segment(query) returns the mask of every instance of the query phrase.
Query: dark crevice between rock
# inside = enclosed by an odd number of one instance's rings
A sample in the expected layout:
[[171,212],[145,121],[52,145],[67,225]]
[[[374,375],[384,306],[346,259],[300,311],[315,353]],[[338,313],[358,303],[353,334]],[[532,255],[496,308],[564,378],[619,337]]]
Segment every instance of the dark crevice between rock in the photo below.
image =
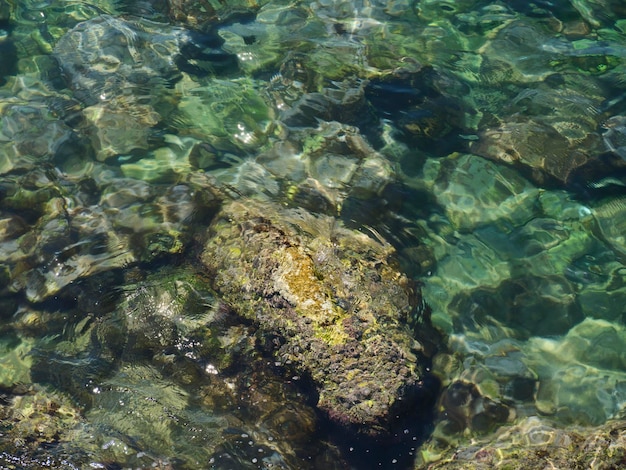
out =
[[[272,351],[278,349],[285,341],[277,335],[258,334],[260,350],[264,352],[274,374],[282,378],[285,382],[301,392],[307,405],[314,408],[318,417],[319,425],[316,435],[319,439],[331,442],[338,448],[342,456],[352,469],[383,468],[412,469],[419,446],[428,439],[434,427],[436,412],[435,406],[441,392],[441,383],[434,374],[426,373],[418,384],[408,388],[390,410],[390,418],[386,429],[373,435],[365,434],[360,426],[340,423],[315,406],[319,400],[318,388],[309,374],[297,368],[294,364],[284,364],[274,361]],[[425,356],[419,359],[430,368],[430,362]]]
[[[465,85],[441,74],[432,67],[420,65],[416,63],[404,70],[397,71],[394,75],[370,80],[365,87],[365,97],[372,113],[380,120],[391,122],[397,130],[399,140],[434,156],[443,156],[459,150],[465,145],[460,135],[464,133],[462,126],[464,110],[462,103],[447,91],[446,87],[464,89]],[[375,147],[379,145],[381,129],[368,129],[363,132],[371,137]]]
[[226,75],[238,72],[239,67],[236,55],[227,53],[220,48],[223,42],[219,37],[208,35],[198,34],[200,33],[191,33],[192,41],[185,44],[181,47],[180,55],[176,59],[176,64],[179,70],[194,75],[201,77],[217,74],[218,75]]
[[12,39],[11,34],[13,27],[12,22],[7,18],[2,18],[2,14],[0,11],[0,86],[4,85],[7,81],[7,77],[13,76],[17,74],[17,64],[18,60],[17,53],[17,49]]
[[435,414],[435,407],[441,386],[439,380],[433,375],[429,373],[422,378],[422,384],[408,391],[404,399],[396,403],[390,412],[393,416],[386,433],[375,436],[369,436],[352,429],[341,426],[324,416],[322,420],[322,434],[327,434],[332,442],[338,446],[343,456],[353,469],[378,468],[413,469],[415,457],[421,444],[428,439],[434,427]]

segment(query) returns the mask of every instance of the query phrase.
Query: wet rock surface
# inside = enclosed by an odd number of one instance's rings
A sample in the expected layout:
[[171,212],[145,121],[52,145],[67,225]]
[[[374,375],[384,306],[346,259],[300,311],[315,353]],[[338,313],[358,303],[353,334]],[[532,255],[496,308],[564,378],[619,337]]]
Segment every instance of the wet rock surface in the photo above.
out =
[[405,321],[416,325],[425,320],[426,310],[418,290],[391,263],[392,247],[361,233],[345,229],[333,218],[318,216],[299,210],[285,210],[243,199],[226,205],[211,226],[201,259],[214,278],[214,287],[240,314],[258,325],[277,360],[302,375],[310,377],[319,396],[317,405],[333,422],[369,434],[383,434],[395,417],[427,401],[432,393],[424,384],[430,343],[414,338]]

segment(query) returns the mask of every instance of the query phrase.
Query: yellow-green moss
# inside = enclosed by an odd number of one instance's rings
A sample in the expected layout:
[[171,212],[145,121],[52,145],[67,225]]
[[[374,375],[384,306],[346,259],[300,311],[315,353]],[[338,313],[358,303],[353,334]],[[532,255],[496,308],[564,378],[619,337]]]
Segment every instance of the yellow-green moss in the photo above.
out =
[[283,261],[277,273],[277,284],[283,287],[282,296],[299,306],[298,313],[311,320],[316,337],[331,345],[343,344],[350,339],[344,330],[343,321],[346,317],[346,313],[332,302],[329,294],[324,289],[315,272],[313,263],[310,257],[295,247],[288,247],[274,254]]

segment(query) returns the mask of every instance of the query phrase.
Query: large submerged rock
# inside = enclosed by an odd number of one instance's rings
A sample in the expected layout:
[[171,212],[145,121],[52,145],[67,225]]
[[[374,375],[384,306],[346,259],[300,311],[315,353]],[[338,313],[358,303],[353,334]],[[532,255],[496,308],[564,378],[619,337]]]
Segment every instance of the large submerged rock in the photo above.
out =
[[335,218],[313,215],[300,209],[283,209],[250,200],[241,200],[226,204],[211,225],[201,258],[214,278],[214,285],[226,301],[232,304],[241,315],[256,323],[278,361],[292,368],[296,374],[310,379],[319,395],[318,406],[333,422],[372,436],[382,434],[403,411],[430,394],[424,381],[429,345],[417,340],[408,324],[416,325],[424,319],[425,309],[418,290],[391,263],[393,248],[360,232],[343,228]]

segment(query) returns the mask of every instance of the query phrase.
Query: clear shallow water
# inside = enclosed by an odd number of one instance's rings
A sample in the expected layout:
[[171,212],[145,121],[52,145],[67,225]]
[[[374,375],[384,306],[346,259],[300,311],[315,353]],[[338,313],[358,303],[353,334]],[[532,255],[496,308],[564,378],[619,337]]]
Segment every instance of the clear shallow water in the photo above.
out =
[[[624,64],[626,13],[620,2],[431,2],[239,2],[197,10],[192,3],[57,2],[1,4],[0,181],[2,312],[2,466],[44,468],[51,461],[58,468],[356,468],[421,466],[468,438],[488,439],[498,428],[538,416],[556,429],[573,425],[592,426],[620,417],[626,400],[624,348],[626,134]],[[436,406],[413,410],[392,429],[390,441],[340,436],[321,419],[307,381],[265,353],[254,326],[222,305],[199,261],[203,236],[221,200],[247,197],[283,207],[302,207],[393,245],[402,271],[422,284],[423,296],[432,309],[432,323],[444,334],[430,368],[443,387]],[[310,222],[308,230],[332,238],[332,227]]]

